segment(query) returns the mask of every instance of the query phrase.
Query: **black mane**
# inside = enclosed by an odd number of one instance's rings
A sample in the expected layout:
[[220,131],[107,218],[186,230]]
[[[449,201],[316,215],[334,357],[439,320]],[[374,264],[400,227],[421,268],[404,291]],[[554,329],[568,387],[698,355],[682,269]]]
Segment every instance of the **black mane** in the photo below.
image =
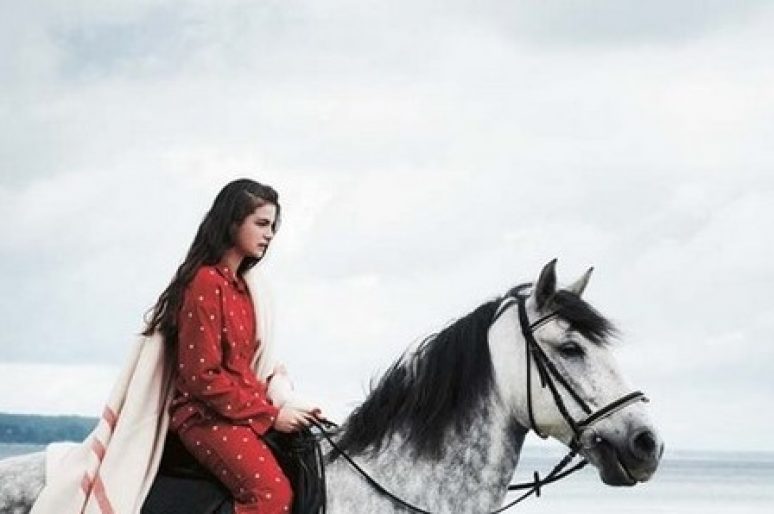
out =
[[420,455],[439,456],[446,430],[453,425],[459,432],[468,426],[482,399],[490,393],[494,382],[493,370],[487,339],[488,329],[500,299],[484,304],[438,333],[427,337],[412,355],[403,354],[384,374],[365,401],[346,420],[338,446],[349,454],[357,454],[372,446],[374,452],[378,451],[385,438],[399,432],[405,437],[406,444]]
[[[362,404],[347,418],[338,441],[339,448],[351,456],[368,450],[377,452],[389,437],[399,432],[405,439],[405,444],[419,456],[439,457],[445,437],[450,427],[460,432],[470,425],[474,415],[486,414],[483,399],[491,393],[494,383],[494,373],[488,343],[488,330],[502,297],[482,305],[441,331],[426,338],[413,353],[404,354],[390,366]],[[587,303],[575,294],[560,289],[552,298],[547,308],[569,322],[572,328],[596,344],[604,344],[608,336],[615,333],[615,327]],[[509,294],[525,288],[525,284],[512,289]]]

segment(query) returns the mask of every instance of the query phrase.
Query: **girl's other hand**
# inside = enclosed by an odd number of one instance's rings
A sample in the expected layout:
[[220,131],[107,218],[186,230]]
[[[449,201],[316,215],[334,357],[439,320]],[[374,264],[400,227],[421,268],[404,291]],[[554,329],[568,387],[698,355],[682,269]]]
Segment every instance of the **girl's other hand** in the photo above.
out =
[[284,406],[280,409],[274,424],[274,428],[281,432],[289,433],[298,431],[310,424],[315,415],[308,411],[291,406]]
[[322,410],[318,407],[314,407],[308,412],[318,421],[327,421],[327,418],[322,414]]

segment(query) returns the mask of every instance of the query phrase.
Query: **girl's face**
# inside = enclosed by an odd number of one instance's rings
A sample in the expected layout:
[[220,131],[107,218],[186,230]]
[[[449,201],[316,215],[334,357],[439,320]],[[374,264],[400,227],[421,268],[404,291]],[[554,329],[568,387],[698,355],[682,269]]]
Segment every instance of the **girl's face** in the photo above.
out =
[[249,214],[237,228],[234,239],[234,248],[245,256],[257,258],[261,258],[267,250],[268,246],[274,235],[272,227],[276,218],[276,206],[268,203],[258,207],[250,215]]

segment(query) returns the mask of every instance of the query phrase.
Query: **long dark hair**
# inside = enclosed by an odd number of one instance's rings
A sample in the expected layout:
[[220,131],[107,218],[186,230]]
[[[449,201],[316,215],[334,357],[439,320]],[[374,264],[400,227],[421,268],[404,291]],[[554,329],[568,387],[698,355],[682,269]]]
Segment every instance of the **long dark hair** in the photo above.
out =
[[[226,184],[217,195],[211,208],[205,215],[183,262],[178,268],[171,282],[159,297],[155,305],[145,315],[146,328],[141,334],[148,337],[158,330],[163,336],[168,345],[173,345],[177,337],[177,315],[182,303],[183,292],[193,278],[200,266],[217,264],[227,250],[234,245],[234,230],[258,207],[267,204],[276,205],[276,218],[272,227],[275,233],[279,226],[280,220],[280,206],[277,192],[271,187],[249,179],[239,179]],[[259,262],[260,258],[246,256],[242,261],[236,274],[241,275]]]

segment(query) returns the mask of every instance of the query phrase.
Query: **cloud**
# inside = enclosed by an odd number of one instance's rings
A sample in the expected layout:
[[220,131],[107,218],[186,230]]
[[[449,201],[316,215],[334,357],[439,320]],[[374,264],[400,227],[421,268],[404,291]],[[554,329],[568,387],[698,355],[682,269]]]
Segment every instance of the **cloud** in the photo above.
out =
[[[118,377],[118,368],[101,365],[74,365],[70,366],[54,365],[0,363],[0,412],[9,412],[27,414],[74,414],[97,417],[101,414],[114,382]],[[25,384],[23,394],[17,394],[21,383]]]
[[[171,277],[214,195],[226,181],[247,174],[279,189],[286,217],[266,268],[277,288],[279,324],[284,352],[301,388],[325,398],[340,415],[361,396],[370,376],[385,368],[407,345],[521,281],[530,281],[546,261],[559,256],[560,280],[570,282],[591,265],[597,266],[588,297],[625,330],[621,350],[623,364],[653,397],[678,440],[690,442],[688,418],[709,413],[682,412],[677,390],[697,401],[722,388],[724,417],[739,415],[732,393],[751,398],[762,391],[773,360],[765,344],[773,306],[762,284],[771,282],[769,220],[774,219],[770,145],[774,107],[769,49],[771,10],[755,2],[689,4],[598,2],[591,7],[567,3],[515,3],[253,2],[109,2],[14,5],[0,20],[0,109],[5,115],[0,126],[0,246],[3,324],[0,357],[8,366],[120,366],[123,350],[141,327],[141,318]],[[50,395],[35,393],[40,409],[54,409]],[[706,445],[723,446],[727,441],[707,435]],[[64,372],[55,379],[67,382],[82,372]],[[766,424],[753,427],[760,441]]]
[[[658,45],[679,44],[688,40],[739,27],[770,7],[766,2],[758,1],[724,2],[720,0],[709,0],[691,3],[677,3],[661,0],[647,2],[606,0],[590,3],[583,3],[568,0],[548,3],[539,1],[523,2],[494,2],[480,10],[494,26],[498,26],[516,40],[529,44],[534,47],[602,47],[613,48],[617,45],[631,45],[654,44]],[[466,3],[460,2],[461,9],[470,8]]]

